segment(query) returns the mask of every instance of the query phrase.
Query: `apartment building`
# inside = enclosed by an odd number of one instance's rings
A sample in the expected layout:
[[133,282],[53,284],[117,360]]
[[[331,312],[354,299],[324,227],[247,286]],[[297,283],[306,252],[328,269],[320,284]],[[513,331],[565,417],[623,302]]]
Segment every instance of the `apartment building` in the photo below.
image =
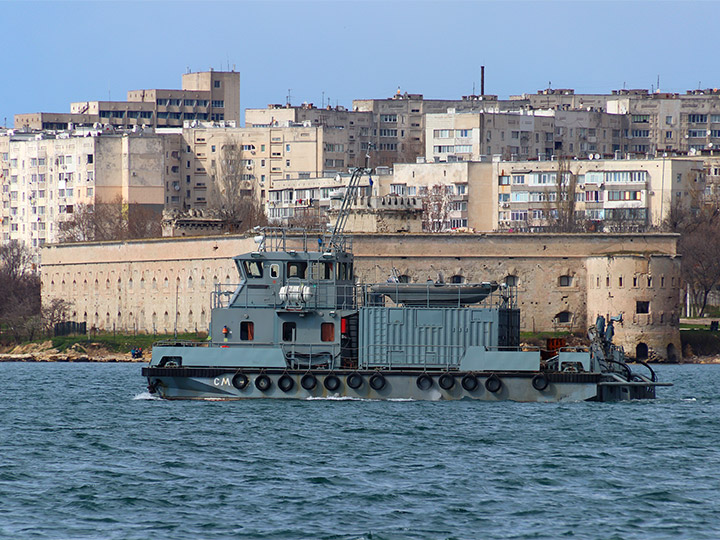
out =
[[629,89],[615,90],[608,94],[577,94],[571,89],[548,89],[533,94],[511,95],[511,100],[528,104],[532,108],[552,108],[562,110],[581,110],[600,111],[627,116],[629,123],[627,127],[627,141],[622,144],[621,151],[643,154],[650,154],[666,152],[684,152],[693,153],[708,149],[717,148],[720,144],[720,91],[716,89],[689,90],[684,94],[661,92],[651,92],[646,89]]
[[304,181],[318,178],[331,177],[347,172],[349,168],[364,165],[365,155],[357,152],[359,142],[353,134],[353,130],[323,125],[313,126],[311,122],[295,123],[288,121],[283,124],[244,128],[204,126],[183,129],[182,179],[166,196],[166,203],[169,207],[182,208],[201,208],[208,205],[209,187],[218,173],[221,159],[225,159],[223,153],[232,148],[235,160],[239,160],[242,168],[242,181],[246,182],[245,189],[253,189],[263,204],[268,201],[268,192],[274,190],[277,182],[292,180]]
[[[431,192],[442,193],[442,197],[435,197],[435,204],[443,205],[441,231],[468,228],[478,231],[541,231],[552,225],[561,208],[572,210],[576,222],[583,226],[603,230],[633,231],[661,225],[675,203],[691,207],[698,205],[706,191],[706,166],[701,159],[679,158],[655,158],[649,159],[520,161],[448,162],[397,164],[391,176],[379,177],[379,195],[394,194],[398,196],[417,196]],[[560,201],[567,201],[569,196],[573,202],[572,206]],[[564,179],[558,187],[558,178]]]
[[451,109],[448,113],[426,115],[426,143],[425,156],[428,161],[480,160],[489,155],[498,155],[505,159],[549,159],[554,155],[584,158],[596,154],[606,155],[621,151],[626,140],[627,120],[626,116],[595,111],[557,110],[524,110],[513,112],[457,112]]
[[416,158],[425,155],[426,116],[430,114],[447,113],[449,108],[457,111],[485,111],[520,110],[527,106],[522,100],[506,101],[499,100],[493,95],[472,95],[453,100],[424,99],[422,94],[401,93],[399,88],[395,95],[386,99],[353,100],[353,111],[370,111],[373,117],[372,141],[375,145],[374,163],[383,166],[391,166],[395,163],[415,162]]
[[6,131],[0,138],[0,182],[2,193],[2,241],[18,240],[33,248],[57,241],[61,222],[70,219],[79,204],[93,205],[98,201],[111,201],[119,196],[127,203],[148,205],[160,211],[164,200],[166,183],[175,175],[179,177],[180,151],[180,137],[160,136],[152,131],[122,132],[106,129],[82,129],[55,133]]
[[97,123],[123,128],[131,128],[135,126],[170,127],[182,127],[186,121],[228,121],[240,124],[240,78],[238,72],[211,71],[205,72],[187,73],[182,75],[182,90],[169,90],[157,89],[128,91],[126,101],[83,101],[70,103],[70,113],[53,113],[45,112],[15,115],[15,128],[59,130],[71,129],[75,126],[92,126]]

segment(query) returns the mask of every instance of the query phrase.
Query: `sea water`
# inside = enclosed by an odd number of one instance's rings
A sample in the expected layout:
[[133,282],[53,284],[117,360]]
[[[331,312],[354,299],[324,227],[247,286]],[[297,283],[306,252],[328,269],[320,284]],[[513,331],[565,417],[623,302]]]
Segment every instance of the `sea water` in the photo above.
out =
[[720,365],[658,366],[659,377],[676,385],[658,389],[658,400],[619,403],[393,402],[351,400],[167,402],[149,396],[138,364],[60,364],[4,363],[0,371],[0,538],[87,539],[410,539],[577,538],[620,539],[677,538],[720,538]]

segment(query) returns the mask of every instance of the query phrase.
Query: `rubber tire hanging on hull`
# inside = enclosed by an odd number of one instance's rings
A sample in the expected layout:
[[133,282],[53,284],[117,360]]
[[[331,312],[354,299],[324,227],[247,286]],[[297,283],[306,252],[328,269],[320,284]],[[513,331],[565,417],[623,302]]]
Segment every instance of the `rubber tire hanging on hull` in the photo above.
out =
[[249,379],[243,372],[239,372],[235,374],[232,380],[232,383],[235,388],[239,390],[243,390],[249,385]]
[[477,389],[478,385],[478,381],[476,376],[472,374],[467,374],[461,379],[461,384],[464,390],[471,392]]
[[264,392],[268,391],[272,385],[272,381],[270,377],[264,374],[261,374],[255,378],[255,386],[259,391]]
[[287,374],[283,374],[278,380],[278,387],[285,393],[289,392],[293,389],[294,385],[294,379]]
[[544,391],[547,387],[549,383],[547,376],[541,373],[534,376],[532,380],[532,384],[533,388],[540,392]]
[[324,387],[329,391],[333,392],[338,390],[341,384],[340,380],[335,374],[331,374],[326,376],[323,382]]
[[352,389],[357,390],[363,383],[363,378],[358,372],[354,372],[347,375],[346,380],[347,385]]
[[416,382],[416,387],[422,391],[426,391],[430,389],[433,385],[433,380],[431,376],[425,373],[423,373],[417,377]]
[[453,388],[455,384],[455,380],[454,376],[448,373],[444,373],[438,378],[438,383],[441,388],[445,390],[449,390]]
[[306,373],[301,379],[301,385],[304,389],[309,391],[314,389],[317,384],[317,379],[314,374],[310,373]]
[[497,375],[493,374],[486,379],[485,383],[485,387],[489,392],[494,393],[498,392],[502,386],[502,382]]
[[381,373],[376,373],[371,376],[369,380],[369,384],[374,390],[379,391],[383,389],[386,383],[385,377]]

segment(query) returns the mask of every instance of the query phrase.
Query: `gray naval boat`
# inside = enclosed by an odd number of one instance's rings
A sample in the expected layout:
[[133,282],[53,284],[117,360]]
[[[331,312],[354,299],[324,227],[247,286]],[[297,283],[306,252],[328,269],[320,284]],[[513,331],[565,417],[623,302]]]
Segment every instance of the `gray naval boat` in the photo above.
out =
[[[450,400],[467,399],[536,402],[581,401],[609,401],[654,398],[656,387],[665,385],[645,363],[642,373],[634,371],[625,361],[623,349],[612,344],[615,318],[607,322],[601,316],[589,332],[590,345],[585,348],[557,348],[549,352],[520,346],[520,316],[514,289],[494,282],[473,284],[399,283],[394,277],[381,284],[356,283],[351,245],[343,233],[343,209],[330,239],[268,228],[255,238],[257,250],[234,257],[241,283],[234,287],[218,285],[212,295],[212,311],[208,342],[167,341],[154,344],[150,365],[142,369],[150,392],[166,399],[234,400],[252,398],[307,399],[329,397],[369,399]],[[342,207],[349,199],[363,169],[355,170]]]
[[289,237],[285,231],[266,231],[258,240],[258,251],[234,257],[241,283],[232,289],[218,285],[214,293],[209,340],[204,342],[163,341],[154,345],[150,365],[142,369],[151,392],[167,399],[213,399],[346,397],[350,398],[436,400],[474,399],[554,402],[589,400],[605,401],[654,398],[656,386],[663,386],[648,365],[646,373],[635,372],[625,361],[622,349],[612,344],[615,318],[606,323],[602,316],[589,331],[589,348],[560,348],[548,352],[520,347],[520,317],[514,289],[495,283],[459,284],[355,284],[352,253],[345,249],[309,251],[310,237]]

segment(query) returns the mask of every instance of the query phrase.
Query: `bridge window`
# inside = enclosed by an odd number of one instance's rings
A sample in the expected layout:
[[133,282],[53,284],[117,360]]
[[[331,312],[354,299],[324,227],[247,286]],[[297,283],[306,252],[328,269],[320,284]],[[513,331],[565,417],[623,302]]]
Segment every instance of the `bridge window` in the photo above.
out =
[[329,280],[333,279],[333,262],[313,262],[312,269],[312,278],[322,280]]
[[287,277],[289,278],[296,277],[304,280],[307,276],[307,262],[289,262],[287,265]]
[[243,264],[246,276],[252,278],[263,278],[263,265],[262,261],[249,260],[251,261],[243,261]]
[[295,341],[296,335],[296,322],[284,322],[282,328],[282,337],[283,341],[288,342]]
[[270,267],[270,277],[273,278],[278,278],[279,276],[279,265],[277,264],[271,264]]
[[335,340],[334,333],[334,323],[327,322],[321,324],[321,341],[326,342],[331,342]]
[[240,327],[240,339],[244,341],[252,341],[254,338],[254,323],[251,321],[242,321]]

